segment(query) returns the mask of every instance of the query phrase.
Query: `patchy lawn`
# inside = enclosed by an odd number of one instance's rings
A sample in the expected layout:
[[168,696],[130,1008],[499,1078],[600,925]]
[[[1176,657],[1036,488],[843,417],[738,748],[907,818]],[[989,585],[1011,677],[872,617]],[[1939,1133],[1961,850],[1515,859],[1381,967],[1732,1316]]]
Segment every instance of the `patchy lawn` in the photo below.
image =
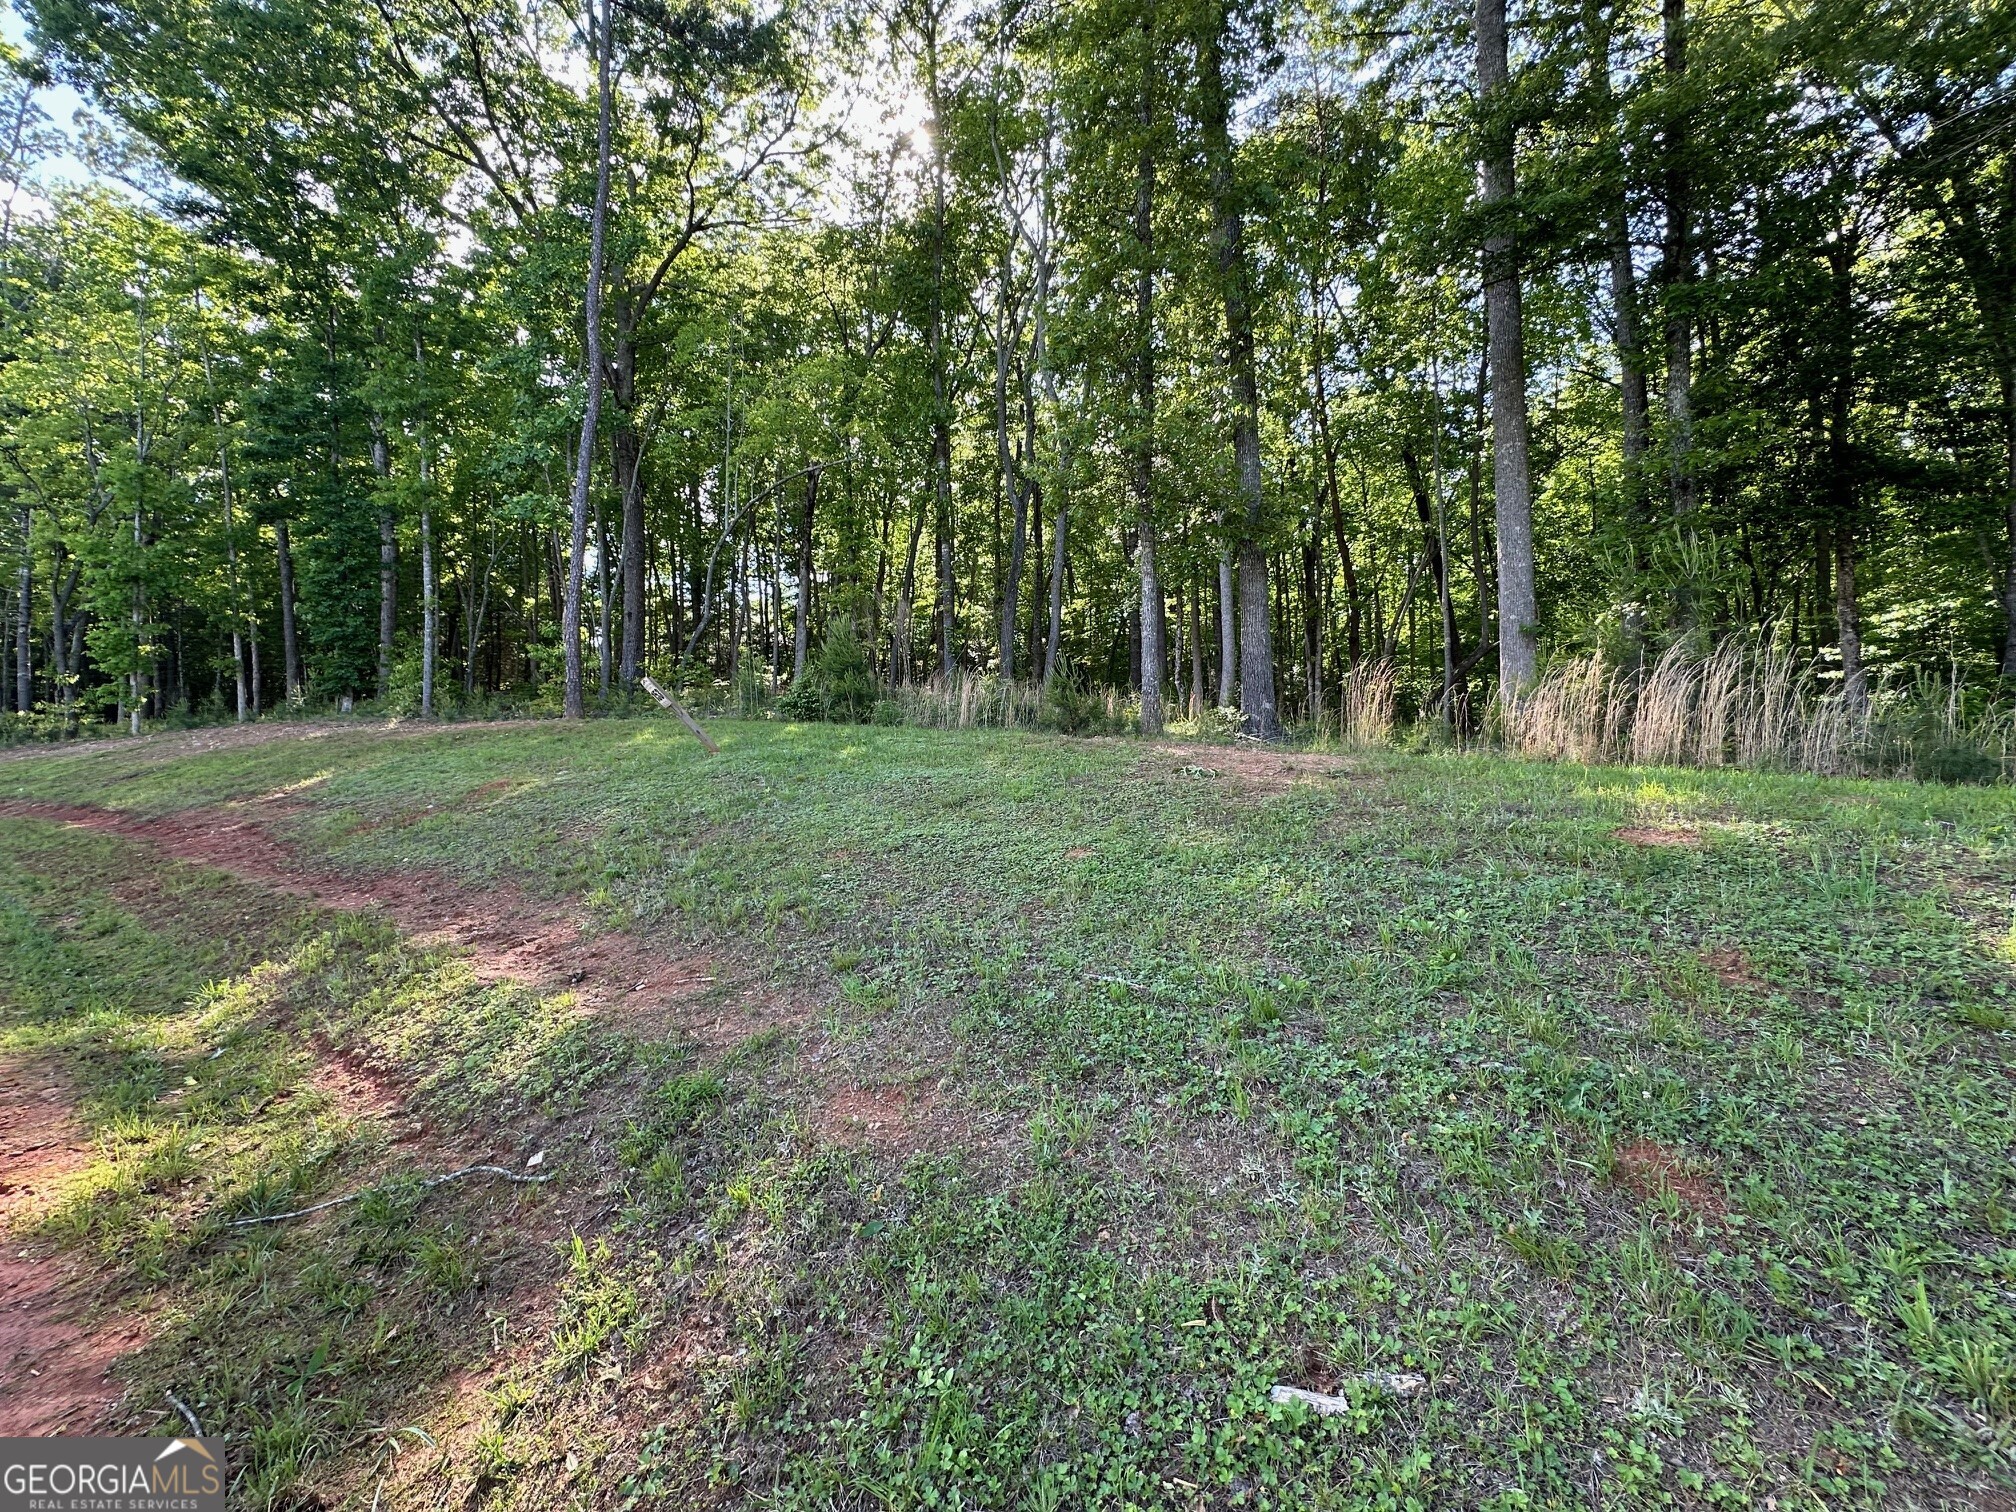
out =
[[[115,743],[0,762],[0,1216],[0,1427],[165,1429],[185,1406],[232,1442],[237,1500],[248,1507],[762,1505],[786,1508],[2008,1506],[2016,1479],[2016,793],[1990,790],[945,732],[720,723],[718,758],[667,723],[397,729],[320,726]],[[1333,1414],[1269,1399],[1278,1384],[1339,1398]]]

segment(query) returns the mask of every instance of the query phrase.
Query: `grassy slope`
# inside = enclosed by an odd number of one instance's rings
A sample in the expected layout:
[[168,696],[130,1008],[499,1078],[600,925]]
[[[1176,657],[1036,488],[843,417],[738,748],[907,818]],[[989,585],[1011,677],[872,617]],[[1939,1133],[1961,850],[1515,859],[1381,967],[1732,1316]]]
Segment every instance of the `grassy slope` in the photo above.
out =
[[[555,1271],[546,1337],[490,1386],[474,1446],[443,1477],[502,1505],[753,1487],[785,1506],[1377,1505],[1605,1506],[1981,1504],[2016,1466],[2016,1084],[2007,944],[2016,806],[2008,792],[1383,757],[1280,790],[1253,789],[1201,757],[1038,736],[726,725],[714,760],[666,725],[612,724],[287,740],[193,755],[167,742],[6,762],[0,793],[159,812],[293,789],[287,837],[344,868],[430,867],[581,899],[613,924],[729,947],[818,1008],[718,1059],[658,1032],[572,1025],[520,992],[503,1013],[448,960],[336,925],[317,954],[266,940],[303,1021],[368,1047],[456,1115],[479,1103],[552,1117],[599,1086],[617,1109],[565,1162],[577,1189],[616,1183],[614,1214]],[[184,999],[206,1012],[252,985],[200,988],[245,963],[192,956],[142,982],[146,938],[214,937],[160,901],[100,905],[127,946],[92,958],[122,989],[90,1010],[172,1058]],[[250,1260],[203,1213],[347,1185],[249,1131],[245,1169],[186,1173],[199,1194],[151,1198],[167,1285]],[[282,1263],[387,1278],[357,1316],[424,1307],[429,1234],[482,1259],[483,1217],[427,1203],[374,1250],[365,1215],[266,1243]],[[118,844],[0,820],[8,926],[42,950],[83,948],[51,878],[112,867]],[[325,1328],[283,1295],[295,1357],[234,1362],[217,1392],[244,1434],[271,1423]],[[66,988],[34,985],[13,948],[0,966],[0,1046],[75,1053]],[[901,1136],[839,1145],[822,1113],[846,1088],[903,1086]],[[328,1406],[303,1412],[308,1457],[383,1458],[384,1421],[330,1426]],[[1273,1382],[1337,1387],[1356,1410],[1322,1422],[1265,1400]],[[473,1350],[445,1329],[412,1382],[416,1402]],[[325,1399],[367,1395],[368,1363],[324,1353]],[[1356,1382],[1363,1370],[1421,1371],[1430,1389],[1405,1400]],[[1689,826],[1699,848],[1628,844],[1617,825]],[[176,1124],[144,1077],[120,1114]],[[624,1383],[670,1374],[690,1388],[642,1398]],[[283,1487],[303,1456],[262,1459]]]

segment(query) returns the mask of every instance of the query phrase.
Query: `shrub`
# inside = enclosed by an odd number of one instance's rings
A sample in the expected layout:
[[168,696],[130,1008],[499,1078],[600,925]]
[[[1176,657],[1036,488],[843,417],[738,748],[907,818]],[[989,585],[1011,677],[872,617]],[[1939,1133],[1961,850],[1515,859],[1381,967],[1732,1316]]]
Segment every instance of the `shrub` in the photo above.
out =
[[1110,691],[1089,688],[1073,674],[1065,670],[1055,677],[1044,693],[1041,720],[1044,727],[1067,735],[1094,735],[1116,733],[1126,729],[1128,721],[1118,710],[1117,701]]
[[777,702],[778,711],[790,720],[859,723],[873,719],[880,701],[880,690],[865,647],[860,643],[850,616],[835,620],[803,673]]

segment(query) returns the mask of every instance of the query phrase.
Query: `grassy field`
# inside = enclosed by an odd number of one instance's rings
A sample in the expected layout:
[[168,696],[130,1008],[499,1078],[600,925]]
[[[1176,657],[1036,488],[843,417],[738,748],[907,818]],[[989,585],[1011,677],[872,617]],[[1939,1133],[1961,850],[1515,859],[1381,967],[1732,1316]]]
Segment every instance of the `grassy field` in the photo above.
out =
[[[0,761],[0,1066],[16,1085],[60,1090],[69,1153],[12,1193],[10,1251],[30,1256],[73,1351],[116,1339],[114,1428],[171,1427],[169,1393],[229,1438],[245,1507],[1308,1508],[2011,1507],[2016,1474],[2016,795],[2007,790],[1542,765],[1479,757],[1327,756],[1015,734],[719,723],[715,758],[667,723],[647,722],[168,736]],[[1334,1414],[1269,1399],[1278,1384],[1343,1398]],[[426,1179],[480,1161],[535,1179]],[[0,1359],[0,1396],[37,1389]]]

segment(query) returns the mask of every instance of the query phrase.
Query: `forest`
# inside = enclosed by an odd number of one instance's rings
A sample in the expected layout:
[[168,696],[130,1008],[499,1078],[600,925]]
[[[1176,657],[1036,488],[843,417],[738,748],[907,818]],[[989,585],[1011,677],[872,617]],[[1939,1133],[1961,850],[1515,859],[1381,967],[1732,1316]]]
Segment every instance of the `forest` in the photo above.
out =
[[[1718,675],[1855,719],[1929,700],[1950,725],[1990,718],[2016,659],[2016,11],[1984,0],[1600,0],[1471,8],[1417,0],[605,0],[579,13],[538,0],[20,0],[28,39],[9,54],[0,234],[0,450],[8,529],[3,693],[15,736],[340,707],[437,716],[624,708],[647,674],[708,705],[951,722],[1041,716],[1244,731],[1515,728],[1522,699],[1551,687],[1553,712],[1641,694],[1662,665],[1704,701]],[[76,123],[53,123],[39,101],[58,82],[87,102]],[[91,167],[83,182],[37,176],[66,141]]]
[[2016,1489],[2016,3],[1990,0],[12,0],[0,31],[0,1283],[0,1472],[186,1431],[234,1512],[1079,1512],[1981,1512]]

